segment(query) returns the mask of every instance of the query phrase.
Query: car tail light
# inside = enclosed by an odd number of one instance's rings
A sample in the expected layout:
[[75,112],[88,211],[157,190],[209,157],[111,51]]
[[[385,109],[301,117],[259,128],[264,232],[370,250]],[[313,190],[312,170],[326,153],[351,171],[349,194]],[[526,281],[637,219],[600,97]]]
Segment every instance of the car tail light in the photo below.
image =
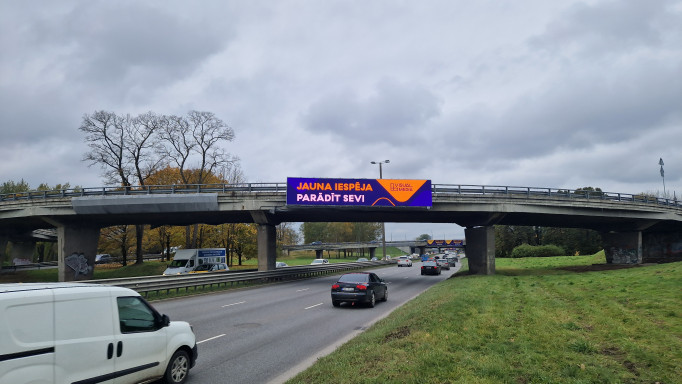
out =
[[338,284],[333,284],[332,287],[332,289],[336,289],[340,288],[340,285]]
[[360,284],[355,287],[359,290],[367,290],[367,286],[362,284]]

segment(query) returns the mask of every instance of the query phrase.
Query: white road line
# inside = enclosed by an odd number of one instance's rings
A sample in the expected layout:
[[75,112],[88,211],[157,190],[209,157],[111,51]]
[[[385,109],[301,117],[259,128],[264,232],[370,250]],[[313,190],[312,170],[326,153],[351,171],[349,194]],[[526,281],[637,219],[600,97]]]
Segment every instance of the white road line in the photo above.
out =
[[225,336],[225,334],[220,334],[222,335],[215,336],[208,339],[196,342],[196,344],[200,344],[205,342],[208,341],[212,340]]
[[302,289],[295,291],[297,292],[301,292],[309,290],[309,288],[304,288],[306,289]]
[[324,304],[325,303],[320,303],[318,304],[317,304],[304,308],[305,310],[313,308]]
[[224,305],[221,307],[228,307],[230,306],[237,305],[245,303],[245,301],[241,301],[243,302],[240,302]]

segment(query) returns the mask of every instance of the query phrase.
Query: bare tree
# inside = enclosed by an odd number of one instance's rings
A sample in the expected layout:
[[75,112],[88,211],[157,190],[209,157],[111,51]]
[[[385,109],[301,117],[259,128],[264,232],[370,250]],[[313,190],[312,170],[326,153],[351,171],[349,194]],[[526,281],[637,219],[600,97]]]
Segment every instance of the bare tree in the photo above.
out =
[[[86,134],[85,140],[91,150],[85,155],[84,160],[101,167],[104,172],[105,182],[111,184],[119,184],[126,188],[132,187],[132,180],[136,180],[138,186],[144,186],[147,179],[163,165],[163,158],[158,155],[160,142],[154,135],[164,120],[160,117],[151,112],[133,118],[129,115],[119,116],[112,112],[97,111],[90,115],[84,115],[83,120],[79,129]],[[144,229],[143,225],[136,225],[136,263],[143,263],[142,244]]]
[[119,183],[123,186],[130,186],[129,176],[130,176],[129,160],[126,156],[126,136],[123,119],[112,112],[102,111],[97,111],[90,115],[84,114],[83,120],[79,129],[86,134],[85,141],[91,150],[84,156],[84,161],[89,161],[91,165],[97,165],[101,167],[103,171],[103,175],[106,183],[115,184]]
[[[205,182],[207,177],[220,169],[230,168],[238,159],[228,154],[221,145],[234,139],[234,130],[211,112],[189,111],[186,117],[176,116],[169,116],[160,132],[161,137],[164,142],[163,154],[167,157],[169,161],[178,167],[180,171],[181,178],[185,184],[200,184]],[[186,230],[186,244],[188,248],[195,248],[198,234],[198,224],[195,224],[193,234],[190,239],[190,226]]]

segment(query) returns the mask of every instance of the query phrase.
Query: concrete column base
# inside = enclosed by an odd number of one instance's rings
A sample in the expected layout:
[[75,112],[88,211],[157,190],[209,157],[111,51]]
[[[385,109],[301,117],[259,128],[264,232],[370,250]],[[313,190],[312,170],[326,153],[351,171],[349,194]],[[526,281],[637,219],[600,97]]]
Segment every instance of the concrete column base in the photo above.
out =
[[11,250],[9,256],[9,262],[12,263],[14,259],[18,259],[25,260],[32,263],[35,250],[36,242],[32,241],[28,241],[16,242],[10,242],[11,246]]
[[647,263],[652,263],[671,262],[682,261],[682,232],[669,232],[665,233],[642,233],[642,262]]
[[59,281],[63,282],[67,281],[92,280],[100,231],[99,227],[82,227],[61,225],[57,228],[58,240],[58,269]]
[[0,264],[1,266],[4,262],[9,260],[9,256],[7,252],[7,246],[9,242],[8,238],[4,236],[0,236]]
[[493,226],[486,226],[484,227],[465,228],[465,232],[466,244],[467,244],[466,253],[468,260],[470,274],[494,275],[495,271],[495,235]]
[[268,224],[257,224],[258,266],[258,270],[263,271],[276,270],[276,226]]
[[612,232],[606,232],[601,234],[602,239],[604,246],[606,260],[608,264],[642,264],[642,233],[639,231],[623,232],[618,233]]

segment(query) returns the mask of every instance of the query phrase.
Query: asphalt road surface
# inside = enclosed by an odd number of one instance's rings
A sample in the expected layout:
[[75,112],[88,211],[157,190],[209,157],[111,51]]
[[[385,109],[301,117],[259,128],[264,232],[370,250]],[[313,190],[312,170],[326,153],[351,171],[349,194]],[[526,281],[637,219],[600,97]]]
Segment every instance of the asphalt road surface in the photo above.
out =
[[380,302],[373,308],[344,304],[336,309],[331,304],[330,287],[338,279],[338,275],[283,283],[219,293],[163,301],[152,303],[157,310],[170,316],[171,320],[183,320],[192,323],[197,337],[199,356],[196,366],[191,370],[187,383],[196,384],[226,383],[237,384],[281,383],[313,364],[318,358],[333,352],[338,347],[434,284],[447,278],[456,272],[462,264],[437,276],[420,276],[420,263],[416,262],[413,267],[400,267],[394,266],[371,269],[388,283],[388,302]]

